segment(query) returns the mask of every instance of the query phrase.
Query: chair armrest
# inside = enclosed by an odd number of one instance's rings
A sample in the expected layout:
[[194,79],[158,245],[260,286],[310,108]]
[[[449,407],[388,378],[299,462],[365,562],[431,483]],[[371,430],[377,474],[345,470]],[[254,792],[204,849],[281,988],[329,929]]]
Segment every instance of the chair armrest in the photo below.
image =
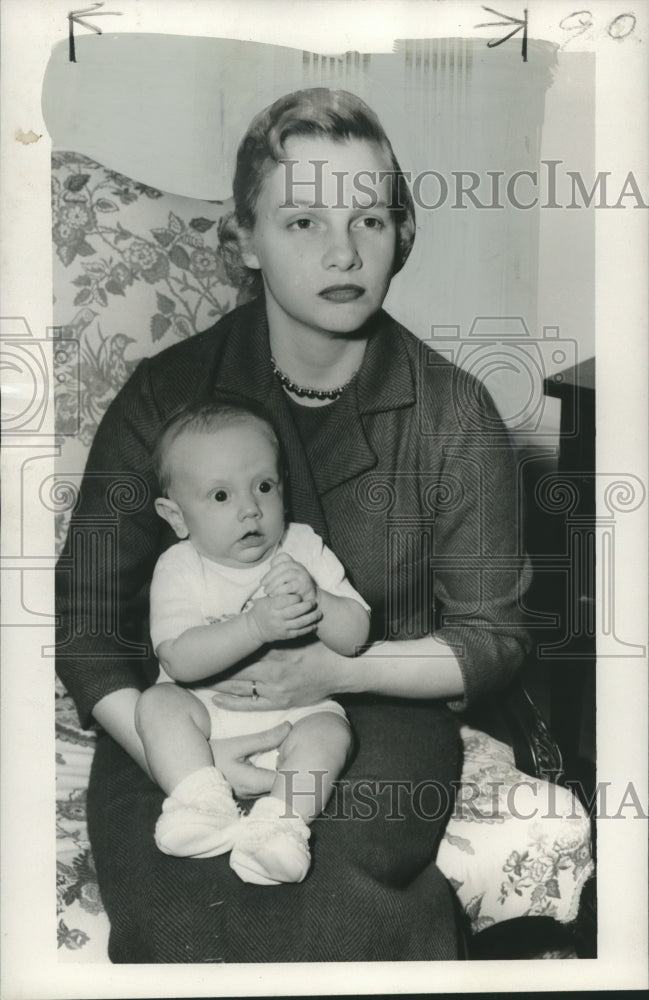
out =
[[560,750],[538,709],[525,689],[519,682],[514,682],[502,695],[502,710],[508,730],[517,768],[525,773],[554,782],[561,780],[563,773],[563,762]]
[[507,744],[512,748],[517,769],[530,776],[554,782],[560,781],[563,774],[563,762],[560,750],[538,709],[521,683],[517,678],[504,690],[486,700],[484,704],[467,718],[470,725]]

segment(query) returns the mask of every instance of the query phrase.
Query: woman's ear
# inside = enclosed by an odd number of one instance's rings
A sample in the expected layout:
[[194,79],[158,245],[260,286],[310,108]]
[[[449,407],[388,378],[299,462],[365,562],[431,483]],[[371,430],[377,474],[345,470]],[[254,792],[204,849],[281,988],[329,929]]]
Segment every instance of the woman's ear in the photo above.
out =
[[160,497],[155,500],[155,507],[157,514],[167,521],[179,539],[186,539],[189,535],[181,509],[176,502],[168,498],[164,498]]
[[256,270],[260,270],[260,264],[254,248],[254,241],[252,232],[242,227],[238,227],[238,240],[241,258],[248,269]]

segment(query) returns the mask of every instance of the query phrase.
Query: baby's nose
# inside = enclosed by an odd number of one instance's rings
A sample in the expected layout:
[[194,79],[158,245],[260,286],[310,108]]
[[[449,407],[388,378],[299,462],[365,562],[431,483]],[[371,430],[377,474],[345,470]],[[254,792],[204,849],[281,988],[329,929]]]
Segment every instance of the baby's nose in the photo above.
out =
[[250,496],[242,500],[239,511],[239,518],[242,520],[249,517],[258,517],[260,514],[260,509],[258,504],[254,497]]

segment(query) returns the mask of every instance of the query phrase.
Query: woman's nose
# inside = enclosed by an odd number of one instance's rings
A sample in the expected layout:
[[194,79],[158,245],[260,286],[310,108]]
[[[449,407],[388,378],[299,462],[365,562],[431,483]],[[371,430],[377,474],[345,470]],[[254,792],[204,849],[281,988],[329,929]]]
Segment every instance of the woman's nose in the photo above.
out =
[[346,230],[338,233],[332,233],[324,255],[323,262],[325,267],[329,268],[333,267],[343,270],[348,270],[358,266],[362,262],[353,239],[349,232]]

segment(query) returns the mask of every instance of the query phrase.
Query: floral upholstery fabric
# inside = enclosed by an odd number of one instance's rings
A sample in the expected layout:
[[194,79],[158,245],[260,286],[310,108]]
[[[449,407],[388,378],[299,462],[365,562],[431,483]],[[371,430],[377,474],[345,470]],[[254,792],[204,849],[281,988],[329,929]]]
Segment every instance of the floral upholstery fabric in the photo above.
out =
[[57,941],[59,957],[73,961],[78,960],[78,952],[83,951],[83,961],[107,961],[107,948],[109,923],[101,902],[86,826],[86,793],[96,734],[80,730],[76,711],[71,700],[57,679],[56,692],[56,822],[57,846]]
[[501,921],[526,916],[546,916],[567,924],[576,917],[582,885],[593,872],[589,820],[570,790],[524,774],[515,767],[512,748],[465,725],[461,730],[464,752],[462,779],[454,813],[449,822],[437,854],[437,864],[454,887],[475,933]]
[[[231,203],[201,202],[168,195],[116,173],[75,152],[54,153],[52,178],[55,314],[54,345],[56,428],[61,444],[57,475],[63,487],[57,492],[57,543],[62,544],[90,443],[107,406],[142,356],[148,356],[207,327],[246,298],[232,282],[231,265],[218,248],[218,226]],[[517,772],[510,747],[467,727],[463,727],[464,765],[458,802],[439,849],[438,864],[455,889],[475,932],[512,917],[544,915],[565,923],[575,917],[581,888],[593,869],[588,819],[569,791]],[[107,961],[108,921],[101,905],[85,821],[85,799],[95,734],[81,730],[70,698],[57,680],[56,697],[57,833],[57,895],[59,956],[72,961]]]

